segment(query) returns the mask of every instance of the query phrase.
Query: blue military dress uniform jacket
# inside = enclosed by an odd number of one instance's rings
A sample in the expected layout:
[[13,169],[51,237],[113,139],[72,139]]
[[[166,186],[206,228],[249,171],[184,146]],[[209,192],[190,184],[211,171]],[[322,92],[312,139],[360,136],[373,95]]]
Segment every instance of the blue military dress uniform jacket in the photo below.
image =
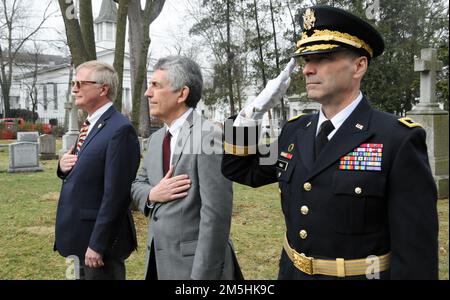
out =
[[[222,173],[231,180],[254,187],[278,182],[283,212],[287,230],[286,236],[289,246],[296,251],[317,259],[334,260],[339,257],[345,260],[364,259],[373,255],[380,256],[390,253],[389,268],[379,274],[382,279],[438,279],[438,222],[436,206],[437,194],[435,183],[429,165],[425,140],[425,130],[408,118],[400,118],[372,109],[365,97],[355,110],[342,125],[316,159],[314,152],[314,144],[319,114],[302,116],[286,123],[278,140],[278,158],[273,165],[260,165],[260,153],[252,154],[245,151],[239,155],[231,153],[238,148],[244,149],[251,145],[233,145],[233,141],[228,141],[225,131],[225,152],[222,164]],[[280,261],[279,279],[323,279],[338,278],[332,276],[307,274],[296,268],[284,249]],[[366,275],[345,277],[352,279],[365,279]]]

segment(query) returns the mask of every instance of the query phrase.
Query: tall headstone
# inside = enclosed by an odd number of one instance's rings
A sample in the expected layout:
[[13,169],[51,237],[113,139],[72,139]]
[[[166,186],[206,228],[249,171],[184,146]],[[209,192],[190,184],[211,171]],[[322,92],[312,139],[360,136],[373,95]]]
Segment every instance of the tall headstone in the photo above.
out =
[[441,70],[443,65],[441,61],[438,61],[437,50],[429,48],[421,50],[421,58],[415,59],[415,71],[420,73],[420,101],[414,109],[406,114],[412,117],[414,121],[421,124],[427,132],[427,139],[426,139],[430,164],[438,189],[438,194],[439,198],[447,198],[449,194],[449,116],[448,112],[440,108],[436,96],[436,73]]
[[9,166],[8,171],[9,173],[26,172],[32,172],[43,171],[43,168],[39,165],[38,148],[38,143],[22,142],[11,144],[9,146]]
[[78,109],[75,104],[74,98],[72,96],[72,102],[69,102],[65,103],[65,109],[69,111],[69,113],[68,132],[62,137],[62,148],[59,153],[59,156],[61,156],[69,151],[71,147],[75,144],[78,138],[79,133],[78,118]]
[[49,135],[45,134],[39,137],[39,146],[40,158],[43,160],[51,160],[56,159],[59,157],[55,154],[56,152],[56,139],[53,135]]

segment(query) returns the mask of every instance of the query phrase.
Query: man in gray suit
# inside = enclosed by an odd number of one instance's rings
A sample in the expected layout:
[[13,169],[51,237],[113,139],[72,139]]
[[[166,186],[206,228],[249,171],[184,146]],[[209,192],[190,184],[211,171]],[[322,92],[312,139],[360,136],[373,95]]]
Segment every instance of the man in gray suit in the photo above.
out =
[[243,279],[229,237],[232,212],[232,183],[221,175],[222,132],[219,127],[204,119],[194,110],[202,94],[203,80],[199,66],[190,59],[179,56],[169,56],[158,61],[154,68],[154,72],[145,95],[149,98],[150,114],[162,120],[166,125],[150,137],[146,154],[140,170],[131,190],[134,207],[150,218],[145,279],[214,280],[225,279]]

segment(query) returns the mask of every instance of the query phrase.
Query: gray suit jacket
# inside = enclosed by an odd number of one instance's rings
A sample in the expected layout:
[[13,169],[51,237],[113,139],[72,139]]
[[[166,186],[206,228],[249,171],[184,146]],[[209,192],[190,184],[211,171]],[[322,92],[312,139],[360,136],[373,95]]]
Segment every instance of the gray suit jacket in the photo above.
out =
[[162,156],[162,144],[165,133],[165,127],[151,135],[143,163],[131,190],[134,208],[139,210],[150,217],[148,236],[147,257],[145,270],[151,272],[148,268],[151,252],[151,247],[153,242],[158,279],[200,280],[235,279],[241,275],[229,237],[232,212],[232,202],[233,196],[232,183],[224,177],[221,172],[222,135],[221,128],[202,118],[195,111],[190,114],[180,131],[173,154],[174,176],[187,174],[191,181],[191,187],[188,191],[188,196],[182,199],[156,205],[151,211],[146,205],[150,190],[160,182],[163,177]]

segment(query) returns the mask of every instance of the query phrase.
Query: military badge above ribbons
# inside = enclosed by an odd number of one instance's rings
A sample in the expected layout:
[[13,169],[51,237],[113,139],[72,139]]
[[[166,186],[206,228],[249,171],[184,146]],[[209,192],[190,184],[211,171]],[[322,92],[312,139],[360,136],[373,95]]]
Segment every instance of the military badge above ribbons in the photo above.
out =
[[351,152],[341,158],[340,163],[339,169],[342,170],[369,171],[381,171],[383,151],[383,144],[362,144]]

